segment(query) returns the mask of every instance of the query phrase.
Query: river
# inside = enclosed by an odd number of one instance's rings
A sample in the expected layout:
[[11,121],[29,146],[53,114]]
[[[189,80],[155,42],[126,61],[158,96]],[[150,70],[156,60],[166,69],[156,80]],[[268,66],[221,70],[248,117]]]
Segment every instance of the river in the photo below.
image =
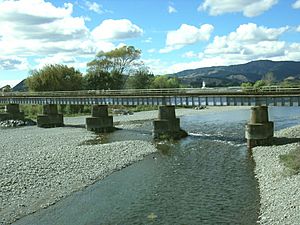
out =
[[[157,144],[160,151],[120,171],[114,173],[108,177],[81,191],[75,193],[47,209],[41,210],[20,220],[15,224],[57,224],[61,225],[68,224],[87,224],[91,225],[110,224],[126,225],[143,224],[160,224],[164,225],[183,224],[241,224],[246,225],[255,224],[258,219],[259,205],[259,194],[258,185],[253,172],[255,166],[244,140],[244,126],[251,112],[247,109],[234,111],[209,113],[199,116],[187,116],[181,117],[181,127],[189,133],[188,137],[178,142],[164,143]],[[137,123],[134,129],[129,128],[117,131],[105,137],[108,142],[132,139],[152,140],[151,132],[152,126],[150,120]],[[280,129],[300,123],[300,111],[298,107],[275,107],[270,109],[270,119],[275,122],[275,129]]]

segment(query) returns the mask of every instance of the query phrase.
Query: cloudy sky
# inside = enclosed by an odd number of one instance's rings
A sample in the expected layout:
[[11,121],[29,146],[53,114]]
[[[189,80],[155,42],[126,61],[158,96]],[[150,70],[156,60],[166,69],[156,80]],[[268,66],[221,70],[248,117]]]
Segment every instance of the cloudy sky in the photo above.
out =
[[150,0],[69,0],[0,0],[0,86],[7,84],[13,85],[28,76],[30,70],[41,68],[44,64],[60,63],[80,69],[84,74],[86,67],[86,63],[92,59],[98,51],[108,51],[123,45],[132,45],[142,50],[142,59],[156,75],[175,72],[187,69],[218,65],[225,65],[236,64],[261,59],[300,61],[300,0]]

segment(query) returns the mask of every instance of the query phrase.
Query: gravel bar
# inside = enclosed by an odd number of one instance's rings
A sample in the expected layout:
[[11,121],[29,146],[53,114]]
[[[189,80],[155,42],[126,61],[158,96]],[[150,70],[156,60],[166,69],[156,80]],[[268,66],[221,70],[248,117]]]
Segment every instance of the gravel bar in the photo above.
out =
[[300,147],[300,143],[296,141],[300,136],[300,126],[293,127],[281,130],[275,133],[275,137],[294,139],[294,143],[253,148],[253,156],[256,164],[255,173],[259,183],[260,195],[261,199],[260,201],[261,205],[259,223],[262,224],[282,225],[283,224],[296,225],[300,224],[300,174],[292,174],[279,160],[279,155],[286,154],[295,149]]
[[[73,117],[64,119],[67,126],[59,128],[44,129],[34,126],[18,128],[4,129],[0,129],[0,224],[9,224],[22,217],[53,204],[62,198],[86,187],[116,171],[142,159],[147,155],[157,151],[155,147],[152,143],[144,141],[129,141],[115,142],[106,144],[88,145],[81,145],[85,142],[96,138],[95,134],[87,131],[84,127],[86,117]],[[157,110],[153,111],[139,112],[133,115],[119,116],[114,116],[114,121],[120,125],[132,121],[147,120],[157,118],[158,114]],[[239,109],[241,107],[209,107],[209,109],[200,110],[188,109],[179,109],[175,111],[177,116],[197,114],[201,114]]]
[[80,145],[83,141],[94,139],[96,136],[82,128],[65,127],[61,128],[45,129],[34,127],[26,127],[15,129],[7,129],[1,130],[0,169],[0,224],[7,224],[12,222],[21,217],[36,211],[40,208],[44,208],[54,203],[73,192],[81,189],[108,175],[141,159],[146,155],[156,151],[155,146],[150,143],[143,141],[130,141],[116,142],[108,144],[94,145]]

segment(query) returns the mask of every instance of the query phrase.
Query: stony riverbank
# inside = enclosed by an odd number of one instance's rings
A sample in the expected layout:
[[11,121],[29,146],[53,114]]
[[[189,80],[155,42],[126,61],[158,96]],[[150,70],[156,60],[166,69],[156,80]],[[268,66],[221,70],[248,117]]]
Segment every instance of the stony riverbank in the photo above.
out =
[[[65,127],[46,129],[34,127],[26,127],[7,129],[2,129],[0,139],[1,146],[0,151],[0,224],[8,224],[26,215],[48,206],[69,195],[73,192],[79,190],[112,173],[113,172],[129,165],[136,161],[143,159],[144,156],[157,151],[155,147],[152,143],[144,141],[129,141],[115,142],[106,144],[86,145],[91,140],[95,139],[96,135],[85,130],[84,125],[85,117],[75,117],[71,118],[65,118]],[[117,116],[113,119],[119,127],[132,127],[131,121],[147,120],[157,118],[157,111],[133,113],[135,115]],[[204,110],[182,109],[176,110],[177,116],[208,113],[216,111],[225,111],[238,109],[235,107],[212,107]]]
[[141,159],[146,155],[156,151],[156,148],[150,143],[142,141],[131,141],[117,142],[109,144],[95,145],[81,145],[85,141],[93,139],[96,136],[82,128],[73,128],[68,127],[43,130],[33,127],[22,128],[5,130],[1,132],[0,183],[1,190],[0,193],[0,224],[7,224],[23,216],[33,212],[40,208],[44,208],[75,191],[83,188],[108,175],[113,172]]
[[262,147],[257,147],[253,149],[253,156],[256,164],[255,173],[259,183],[260,194],[261,198],[261,205],[259,223],[268,225],[271,224],[276,225],[289,224],[293,225],[300,224],[300,174],[293,175],[279,160],[279,155],[287,154],[295,149],[300,147],[300,142],[296,139],[300,139],[300,126],[293,127],[281,130],[275,133],[275,137],[279,140],[277,145]]

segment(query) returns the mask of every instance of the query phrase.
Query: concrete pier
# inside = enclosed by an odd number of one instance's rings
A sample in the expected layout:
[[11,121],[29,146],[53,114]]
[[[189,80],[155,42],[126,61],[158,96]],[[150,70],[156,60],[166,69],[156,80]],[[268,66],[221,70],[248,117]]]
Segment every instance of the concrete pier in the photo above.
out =
[[172,139],[179,139],[187,136],[186,132],[180,128],[180,119],[176,118],[175,111],[175,106],[160,106],[159,109],[158,115],[158,119],[155,119],[153,123],[154,128],[153,133],[154,138],[157,139],[167,139],[171,138]]
[[20,104],[9,104],[5,106],[5,112],[0,114],[0,121],[5,120],[24,120],[24,112],[20,112],[19,105]]
[[252,148],[256,146],[259,146],[268,145],[272,143],[272,139],[274,134],[274,126],[273,122],[269,121],[268,114],[268,107],[266,106],[256,106],[251,108],[251,115],[249,123],[246,124],[245,136],[247,140],[247,144],[248,148]]
[[64,126],[63,119],[63,115],[59,113],[58,112],[57,105],[55,104],[46,104],[48,105],[43,105],[43,110],[42,115],[38,115],[37,118],[37,126],[39,127],[48,128],[55,127],[59,127]]
[[108,106],[106,105],[96,105],[92,106],[92,117],[90,117],[86,118],[86,129],[90,131],[101,132],[111,132],[115,130],[115,129],[113,126],[113,117],[108,115]]

